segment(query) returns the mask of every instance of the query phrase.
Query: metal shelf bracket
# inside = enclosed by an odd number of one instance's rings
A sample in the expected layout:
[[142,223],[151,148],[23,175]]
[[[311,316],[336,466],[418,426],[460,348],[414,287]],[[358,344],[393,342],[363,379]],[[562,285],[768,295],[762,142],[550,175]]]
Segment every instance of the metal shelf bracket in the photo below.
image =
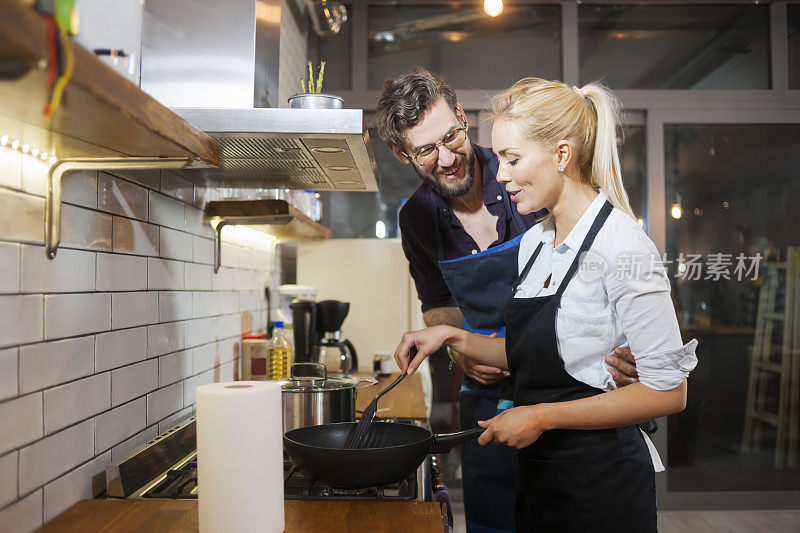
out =
[[191,164],[193,159],[184,157],[121,157],[117,158],[88,158],[64,160],[58,160],[49,168],[48,176],[45,212],[45,249],[48,259],[54,259],[60,242],[61,234],[61,179],[67,172],[83,170],[115,170],[183,168]]
[[230,224],[224,219],[212,219],[212,226],[214,233],[214,274],[218,273],[221,263],[221,233],[224,226]]

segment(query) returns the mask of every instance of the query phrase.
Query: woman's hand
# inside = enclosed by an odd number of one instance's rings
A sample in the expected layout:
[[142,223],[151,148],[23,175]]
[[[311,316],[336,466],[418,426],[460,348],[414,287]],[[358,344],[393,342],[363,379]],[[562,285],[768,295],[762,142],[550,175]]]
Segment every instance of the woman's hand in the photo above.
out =
[[523,406],[511,408],[486,421],[478,421],[478,424],[486,429],[477,440],[480,445],[485,445],[489,443],[502,444],[519,449],[527,447],[538,439],[545,430],[543,422],[541,406],[534,406]]
[[[439,350],[455,329],[450,326],[438,325],[421,330],[405,333],[401,339],[401,341],[396,350],[394,356],[399,367],[409,375],[413,374],[425,358]],[[416,349],[416,354],[414,354],[414,349]]]

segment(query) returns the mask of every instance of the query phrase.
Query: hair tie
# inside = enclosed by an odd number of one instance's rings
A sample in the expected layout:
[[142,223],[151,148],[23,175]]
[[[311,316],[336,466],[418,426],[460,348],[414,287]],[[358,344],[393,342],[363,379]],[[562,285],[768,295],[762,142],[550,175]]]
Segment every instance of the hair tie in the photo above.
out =
[[581,88],[578,87],[573,85],[572,88],[573,90],[583,98],[584,98],[585,100],[586,96]]

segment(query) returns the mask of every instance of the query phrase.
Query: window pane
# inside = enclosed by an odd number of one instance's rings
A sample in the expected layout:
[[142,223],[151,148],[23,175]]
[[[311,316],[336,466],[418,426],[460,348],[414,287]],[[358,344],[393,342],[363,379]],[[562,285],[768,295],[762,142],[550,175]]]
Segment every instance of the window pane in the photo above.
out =
[[[323,224],[331,229],[333,238],[376,238],[376,222],[382,221],[388,238],[399,238],[398,215],[400,208],[421,183],[421,179],[410,165],[400,163],[379,136],[376,128],[370,127],[369,132],[376,163],[379,191],[370,193],[356,192],[320,192],[323,203]],[[470,139],[478,139],[477,127],[471,127],[468,131]],[[478,124],[477,114],[467,113],[469,124]],[[372,117],[367,115],[367,124],[372,123]]]
[[800,89],[800,4],[789,4],[787,7],[788,31],[789,79],[789,89]]
[[488,17],[480,6],[453,4],[443,5],[369,6],[369,47],[368,72],[370,89],[380,89],[387,77],[396,76],[416,64],[438,73],[444,74],[448,82],[456,88],[501,89],[528,75],[551,79],[560,78],[560,8],[556,5],[519,5],[507,6],[502,14],[495,18]]
[[309,57],[314,63],[315,73],[321,61],[326,61],[323,83],[323,92],[332,93],[339,91],[346,91],[351,89],[351,70],[352,58],[351,53],[352,35],[351,31],[354,13],[351,5],[346,5],[349,20],[341,28],[340,32],[335,35],[320,37],[313,30],[309,29],[308,49]]
[[645,156],[645,126],[624,126],[624,139],[620,136],[620,161],[624,185],[635,216],[642,219],[643,224],[644,203],[646,199],[644,194]]
[[[789,445],[797,446],[798,395],[785,388],[798,380],[800,337],[800,247],[800,226],[794,223],[800,189],[800,129],[797,125],[667,125],[665,129],[667,236],[667,261],[684,260],[668,265],[684,340],[697,337],[699,364],[690,377],[686,411],[670,418],[668,437],[668,487],[669,491],[800,490],[800,475],[790,464]],[[748,404],[759,411],[761,420],[747,416]],[[682,216],[670,214],[677,203],[682,209]],[[793,262],[787,276],[786,256]],[[794,371],[784,367],[794,358]],[[750,396],[750,386],[755,386],[755,395]],[[756,253],[765,258],[756,262]]]
[[581,83],[599,80],[616,89],[768,89],[770,84],[769,53],[769,5],[662,5],[658,6],[618,5],[581,5],[579,12]]

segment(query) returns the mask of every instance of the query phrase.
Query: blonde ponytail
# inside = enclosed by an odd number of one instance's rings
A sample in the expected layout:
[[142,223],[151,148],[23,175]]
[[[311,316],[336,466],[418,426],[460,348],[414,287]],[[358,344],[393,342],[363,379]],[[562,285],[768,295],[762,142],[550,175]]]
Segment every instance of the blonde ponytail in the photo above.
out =
[[600,85],[594,84],[588,84],[580,90],[593,107],[596,114],[596,130],[592,161],[591,178],[593,184],[600,187],[613,205],[635,218],[623,183],[617,145],[617,131],[621,106],[618,100],[610,90]]
[[550,81],[538,78],[524,78],[502,93],[494,97],[490,104],[490,113],[493,120],[508,119],[517,122],[530,139],[546,146],[554,146],[561,140],[570,140],[576,147],[576,162],[581,178],[593,186],[601,188],[613,206],[634,217],[622,179],[616,139],[620,108],[619,102],[610,90],[598,84],[589,84],[581,88],[573,88],[559,81]]

